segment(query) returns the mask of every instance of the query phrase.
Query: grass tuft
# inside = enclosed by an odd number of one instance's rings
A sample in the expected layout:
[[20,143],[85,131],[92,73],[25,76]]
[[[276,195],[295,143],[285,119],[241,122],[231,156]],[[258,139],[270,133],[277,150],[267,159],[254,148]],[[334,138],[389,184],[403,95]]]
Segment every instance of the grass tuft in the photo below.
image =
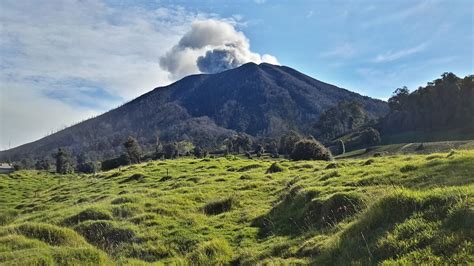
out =
[[226,240],[220,239],[214,239],[209,241],[201,243],[195,248],[193,252],[188,255],[187,259],[190,265],[225,265],[229,264],[232,259],[233,253],[232,249]]
[[236,200],[235,197],[231,196],[226,198],[222,199],[215,200],[208,203],[203,207],[203,212],[208,215],[216,215],[221,213],[230,211],[235,204],[236,204]]
[[272,173],[282,172],[286,169],[284,168],[277,163],[276,162],[274,163],[268,168],[266,172],[267,174]]
[[112,218],[109,212],[96,208],[89,208],[87,209],[82,211],[78,213],[63,220],[63,224],[68,225],[68,226],[75,225],[81,222],[91,220],[111,220]]

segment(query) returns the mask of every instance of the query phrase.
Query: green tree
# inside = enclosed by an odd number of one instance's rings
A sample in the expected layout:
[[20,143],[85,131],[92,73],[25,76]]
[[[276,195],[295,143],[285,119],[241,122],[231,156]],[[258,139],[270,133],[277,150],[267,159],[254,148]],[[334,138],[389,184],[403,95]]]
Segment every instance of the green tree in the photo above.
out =
[[74,168],[73,168],[70,155],[66,150],[62,148],[58,148],[58,152],[53,156],[56,158],[56,172],[60,174],[65,174],[72,173]]
[[176,143],[168,143],[163,146],[163,153],[165,158],[168,159],[173,159],[178,157],[179,155],[178,148]]
[[346,102],[348,101],[343,101],[325,111],[320,117],[315,126],[315,131],[317,138],[326,141],[330,140],[361,127],[369,121],[367,113],[362,104],[356,101]]
[[50,169],[51,166],[49,160],[45,159],[41,159],[41,160],[36,161],[35,165],[35,169],[38,170],[46,170],[46,171]]

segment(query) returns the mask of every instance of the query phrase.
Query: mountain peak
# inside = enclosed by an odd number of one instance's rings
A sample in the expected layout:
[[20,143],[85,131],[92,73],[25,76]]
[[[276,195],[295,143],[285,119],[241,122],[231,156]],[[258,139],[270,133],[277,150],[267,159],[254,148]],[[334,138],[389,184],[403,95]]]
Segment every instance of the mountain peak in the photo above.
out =
[[251,135],[261,137],[277,137],[289,130],[296,130],[304,134],[312,134],[313,126],[317,121],[321,113],[342,101],[360,101],[371,117],[379,117],[388,110],[385,102],[360,95],[314,79],[291,68],[264,63],[258,64],[249,62],[237,68],[214,74],[203,74],[188,76],[170,85],[153,90],[122,106],[95,118],[86,121],[34,142],[1,153],[1,157],[6,156],[11,159],[20,158],[26,154],[31,153],[38,157],[51,155],[59,146],[68,148],[72,153],[85,152],[92,154],[99,160],[119,155],[122,141],[131,135],[137,138],[146,150],[155,140],[156,134],[160,131],[160,139],[165,142],[170,141],[188,140],[201,146],[213,146],[220,145],[224,139],[237,132],[245,132]]

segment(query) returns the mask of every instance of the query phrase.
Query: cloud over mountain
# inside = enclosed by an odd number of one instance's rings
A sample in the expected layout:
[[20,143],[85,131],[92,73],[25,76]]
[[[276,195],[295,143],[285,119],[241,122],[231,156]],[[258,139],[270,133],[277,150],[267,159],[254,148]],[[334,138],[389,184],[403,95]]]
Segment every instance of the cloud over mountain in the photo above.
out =
[[241,32],[236,30],[234,26],[231,22],[213,19],[194,21],[190,30],[183,35],[179,42],[168,51],[165,55],[160,58],[160,67],[168,71],[173,79],[179,78],[187,75],[201,72],[206,73],[215,73],[240,66],[245,63],[250,62],[260,63],[265,62],[273,64],[278,64],[276,57],[267,54],[261,55],[250,50],[250,43],[246,36]]

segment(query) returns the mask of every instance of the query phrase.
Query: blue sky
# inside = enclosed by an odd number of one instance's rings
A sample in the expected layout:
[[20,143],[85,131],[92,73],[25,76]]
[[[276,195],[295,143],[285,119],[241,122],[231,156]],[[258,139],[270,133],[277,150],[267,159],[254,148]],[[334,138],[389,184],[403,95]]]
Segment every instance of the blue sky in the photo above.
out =
[[277,63],[292,67],[317,79],[376,98],[387,99],[395,89],[405,85],[413,90],[447,71],[463,76],[474,73],[473,31],[474,1],[466,0],[442,1],[403,0],[397,1],[344,1],[340,0],[326,1],[119,1],[84,0],[16,1],[0,1],[0,150],[35,140],[63,127],[101,113],[159,86],[168,84],[185,75],[204,71],[196,62],[201,55],[207,57],[209,51],[225,51],[225,55],[239,64],[248,61]]

